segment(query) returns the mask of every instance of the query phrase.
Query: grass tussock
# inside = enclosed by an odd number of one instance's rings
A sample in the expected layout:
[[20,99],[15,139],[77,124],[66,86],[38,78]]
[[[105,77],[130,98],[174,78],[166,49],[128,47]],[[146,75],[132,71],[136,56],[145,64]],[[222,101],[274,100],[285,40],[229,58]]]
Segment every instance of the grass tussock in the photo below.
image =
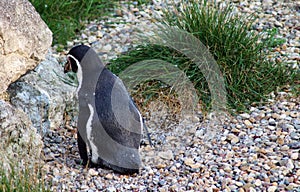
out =
[[18,192],[20,191],[25,192],[48,192],[49,190],[47,189],[43,179],[42,176],[43,175],[40,168],[29,166],[24,166],[26,167],[19,166],[17,162],[10,161],[12,162],[8,165],[4,165],[3,162],[0,165],[0,191],[3,192],[13,192],[11,191]]
[[[293,85],[299,77],[299,72],[288,67],[286,63],[280,62],[273,62],[268,56],[273,48],[280,45],[286,41],[276,38],[277,30],[275,29],[259,32],[253,30],[253,26],[255,21],[255,17],[251,15],[238,15],[234,13],[234,8],[231,6],[222,7],[204,0],[198,1],[194,0],[189,2],[183,1],[166,10],[162,23],[168,26],[174,26],[180,29],[184,30],[193,35],[203,43],[213,56],[219,66],[225,80],[227,96],[227,106],[238,111],[245,110],[250,104],[261,102],[266,100],[268,94],[286,85]],[[210,108],[211,97],[207,82],[198,67],[184,55],[177,51],[168,47],[154,44],[142,45],[112,61],[109,67],[112,71],[118,74],[132,64],[143,60],[156,59],[160,59],[171,63],[185,72],[196,88],[199,96],[206,109]]]

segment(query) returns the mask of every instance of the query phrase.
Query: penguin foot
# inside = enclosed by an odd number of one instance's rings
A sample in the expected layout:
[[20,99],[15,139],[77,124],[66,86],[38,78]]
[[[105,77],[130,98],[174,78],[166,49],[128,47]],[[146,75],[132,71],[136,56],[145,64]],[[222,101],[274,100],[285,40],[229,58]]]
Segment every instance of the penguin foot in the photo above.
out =
[[85,167],[92,168],[98,167],[98,165],[94,163],[89,159],[88,161],[85,161],[81,159],[77,159],[76,158],[75,163],[81,165]]

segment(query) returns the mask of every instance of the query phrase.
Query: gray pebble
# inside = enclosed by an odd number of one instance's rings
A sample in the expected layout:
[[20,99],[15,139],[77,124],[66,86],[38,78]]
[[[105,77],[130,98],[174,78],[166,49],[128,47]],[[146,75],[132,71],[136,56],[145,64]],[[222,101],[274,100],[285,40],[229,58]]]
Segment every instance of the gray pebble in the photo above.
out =
[[292,142],[294,143],[290,143],[288,146],[292,149],[300,149],[300,142]]

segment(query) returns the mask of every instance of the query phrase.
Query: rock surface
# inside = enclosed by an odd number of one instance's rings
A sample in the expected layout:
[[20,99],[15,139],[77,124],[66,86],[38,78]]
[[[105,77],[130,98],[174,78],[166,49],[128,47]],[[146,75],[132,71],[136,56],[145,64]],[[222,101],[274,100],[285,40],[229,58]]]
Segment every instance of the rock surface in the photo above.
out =
[[19,109],[23,110],[30,118],[33,125],[42,135],[46,134],[49,128],[58,128],[63,123],[64,113],[69,112],[76,111],[76,98],[75,94],[76,87],[66,84],[63,80],[65,77],[62,66],[61,67],[54,57],[48,56],[45,61],[42,62],[34,69],[14,83],[10,85],[7,91],[10,96],[10,102]]
[[0,154],[0,161],[5,168],[9,168],[9,165],[13,159],[15,163],[19,163],[18,166],[25,166],[24,162],[25,163],[35,163],[40,161],[41,154],[41,150],[43,146],[43,143],[40,136],[33,127],[29,119],[25,113],[15,108],[6,102],[0,100]]
[[51,46],[52,40],[52,33],[31,4],[30,4],[28,0],[1,0],[0,3],[0,66],[1,69],[0,74],[0,93],[4,92],[7,88],[9,84],[15,81],[29,70],[33,69],[37,65],[39,60],[43,59],[48,50]]

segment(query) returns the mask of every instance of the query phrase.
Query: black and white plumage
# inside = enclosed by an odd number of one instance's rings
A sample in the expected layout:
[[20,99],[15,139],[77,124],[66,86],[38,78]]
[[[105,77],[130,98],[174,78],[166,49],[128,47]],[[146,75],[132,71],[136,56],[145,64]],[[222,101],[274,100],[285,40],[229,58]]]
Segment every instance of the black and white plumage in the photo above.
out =
[[133,173],[138,172],[141,164],[139,153],[139,148],[142,135],[143,123],[141,115],[128,93],[122,81],[105,67],[96,53],[92,48],[84,45],[79,45],[71,49],[67,56],[67,62],[64,69],[65,73],[72,70],[77,73],[79,83],[78,88],[79,109],[78,126],[78,142],[79,152],[84,164],[88,162],[88,155],[87,146],[91,154],[91,162],[96,165],[107,167],[121,173]]

